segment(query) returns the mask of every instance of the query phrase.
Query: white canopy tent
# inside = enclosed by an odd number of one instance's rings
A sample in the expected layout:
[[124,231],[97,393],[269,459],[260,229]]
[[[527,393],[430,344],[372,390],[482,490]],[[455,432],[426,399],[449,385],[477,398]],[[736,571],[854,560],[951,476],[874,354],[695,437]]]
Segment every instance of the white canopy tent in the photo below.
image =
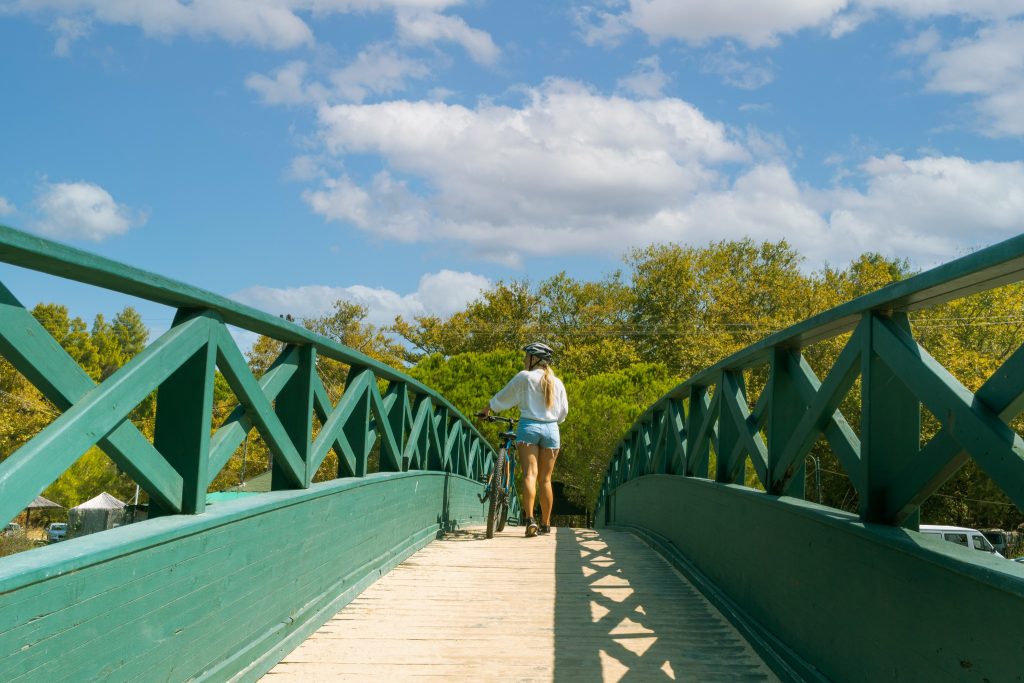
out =
[[125,503],[107,493],[103,492],[97,496],[79,505],[68,510],[68,537],[80,536],[116,527],[126,523]]

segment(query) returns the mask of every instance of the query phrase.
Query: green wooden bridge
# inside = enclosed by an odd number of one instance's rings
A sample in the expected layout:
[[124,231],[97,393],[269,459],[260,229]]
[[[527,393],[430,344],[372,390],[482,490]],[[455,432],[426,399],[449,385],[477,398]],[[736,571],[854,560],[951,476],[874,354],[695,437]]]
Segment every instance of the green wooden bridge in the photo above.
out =
[[[1024,348],[1018,348],[976,393],[965,388],[915,341],[908,313],[1024,279],[1024,235],[864,296],[771,336],[682,382],[622,431],[595,507],[596,529],[567,529],[527,542],[516,526],[491,541],[480,538],[482,483],[490,469],[493,447],[447,399],[399,371],[283,320],[191,286],[1,226],[0,262],[167,305],[176,311],[171,328],[103,382],[95,383],[7,289],[0,284],[0,352],[61,414],[0,464],[0,521],[11,520],[88,450],[97,445],[149,495],[151,519],[0,559],[0,681],[350,680],[423,678],[505,680],[1024,681],[1024,566],[917,533],[920,505],[971,458],[1024,510],[1024,442],[1009,424],[1024,408]],[[209,484],[254,429],[274,456],[270,492],[207,504]],[[804,458],[824,437],[857,490],[860,510],[854,515],[804,500]],[[276,338],[284,348],[269,371],[254,377],[228,326]],[[819,379],[800,351],[820,341],[844,345],[834,365]],[[214,425],[211,410],[217,372],[240,402],[227,419]],[[319,373],[324,358],[344,365],[348,376],[341,398],[332,402]],[[131,420],[132,411],[155,392],[155,435],[147,437]],[[863,397],[856,430],[847,423],[838,406],[852,390]],[[335,480],[312,482],[330,451],[338,456]],[[922,408],[942,423],[937,434],[922,444]],[[745,380],[753,372],[765,380],[751,406]],[[762,488],[742,485],[750,467]]]

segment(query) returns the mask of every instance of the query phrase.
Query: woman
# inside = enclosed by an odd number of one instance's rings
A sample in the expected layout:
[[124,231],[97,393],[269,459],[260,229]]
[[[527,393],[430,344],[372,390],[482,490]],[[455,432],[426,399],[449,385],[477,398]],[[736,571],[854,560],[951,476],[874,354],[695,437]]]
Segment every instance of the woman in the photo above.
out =
[[[520,410],[520,419],[517,432],[517,452],[524,471],[523,509],[527,515],[526,526],[526,538],[550,532],[550,519],[553,503],[551,476],[560,445],[559,423],[563,422],[568,412],[567,397],[563,383],[554,374],[550,366],[553,350],[543,343],[536,342],[525,346],[524,370],[515,375],[507,385],[492,398],[483,413],[487,415],[518,406]],[[540,483],[541,525],[537,524],[533,514],[538,478]]]

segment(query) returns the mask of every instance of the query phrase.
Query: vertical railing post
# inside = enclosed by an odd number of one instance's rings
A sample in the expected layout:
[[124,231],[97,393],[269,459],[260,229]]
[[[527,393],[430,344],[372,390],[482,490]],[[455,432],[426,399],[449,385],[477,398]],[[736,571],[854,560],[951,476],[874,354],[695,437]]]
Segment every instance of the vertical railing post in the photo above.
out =
[[398,449],[398,453],[391,453],[382,442],[380,465],[380,471],[403,471],[402,454],[405,450],[406,440],[406,433],[409,428],[408,422],[409,408],[409,393],[405,382],[392,381],[389,385],[384,398],[384,402],[387,407],[387,421],[396,443]]
[[[920,451],[921,412],[919,399],[906,387],[874,351],[875,325],[880,314],[872,312],[865,315],[862,321],[864,346],[861,354],[862,402],[861,433],[861,480],[858,489],[860,496],[859,512],[862,520],[872,523],[890,523],[886,516],[886,498],[889,485],[911,465]],[[895,313],[889,317],[895,327],[910,334],[910,325],[906,313]],[[920,515],[916,512],[903,521],[903,526],[916,530]]]
[[741,436],[732,406],[736,397],[731,394],[730,387],[738,388],[741,395],[739,400],[745,400],[745,393],[742,372],[723,370],[720,374],[716,392],[721,392],[721,397],[718,402],[718,422],[719,430],[716,451],[716,471],[715,480],[722,483],[744,483],[744,468],[735,465],[730,459],[740,441]]
[[690,386],[689,391],[689,408],[686,420],[687,430],[686,475],[707,478],[709,473],[709,450],[708,445],[711,438],[706,438],[698,442],[699,431],[708,411],[710,404],[706,386]]
[[774,348],[770,368],[769,394],[767,397],[769,414],[767,426],[768,443],[767,448],[768,454],[766,490],[773,494],[803,498],[805,494],[805,465],[803,460],[793,465],[793,475],[785,485],[775,479],[774,473],[789,439],[795,430],[806,410],[806,406],[794,379],[794,374],[799,371],[800,356],[798,351],[785,348]]
[[[348,418],[342,430],[356,457],[354,472],[354,477],[364,477],[367,472],[368,455],[372,447],[373,440],[370,433],[371,401],[368,386],[357,400],[357,404]],[[345,391],[349,391],[357,382],[364,373],[373,373],[370,369],[364,367],[352,366],[347,376]],[[339,461],[339,477],[344,476],[340,470],[340,458]],[[371,376],[370,382],[374,381]]]
[[[161,383],[157,391],[154,436],[154,446],[183,479],[181,512],[188,514],[202,513],[205,508],[212,420],[213,388],[217,348],[211,320],[210,341],[205,345]],[[182,309],[175,314],[172,326],[176,326],[200,316],[210,317],[211,313]],[[154,500],[150,504],[150,516],[155,517],[171,513]]]
[[[315,473],[310,470],[310,457],[312,438],[312,419],[314,407],[313,380],[316,369],[316,351],[310,344],[296,347],[297,357],[297,369],[279,393],[275,402],[275,412],[290,440],[298,452],[304,466],[303,488],[309,488]],[[285,490],[294,488],[294,484],[286,473],[282,464],[275,458],[271,475],[271,490]]]

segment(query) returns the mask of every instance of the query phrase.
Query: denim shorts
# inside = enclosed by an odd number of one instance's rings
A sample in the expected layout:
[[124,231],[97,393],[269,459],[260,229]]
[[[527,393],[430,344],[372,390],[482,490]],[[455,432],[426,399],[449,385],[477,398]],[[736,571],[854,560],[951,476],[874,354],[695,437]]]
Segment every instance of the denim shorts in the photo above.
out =
[[559,449],[560,441],[560,435],[558,423],[548,423],[536,421],[528,418],[521,418],[517,429],[516,438],[518,443],[537,445],[542,448],[551,449]]

